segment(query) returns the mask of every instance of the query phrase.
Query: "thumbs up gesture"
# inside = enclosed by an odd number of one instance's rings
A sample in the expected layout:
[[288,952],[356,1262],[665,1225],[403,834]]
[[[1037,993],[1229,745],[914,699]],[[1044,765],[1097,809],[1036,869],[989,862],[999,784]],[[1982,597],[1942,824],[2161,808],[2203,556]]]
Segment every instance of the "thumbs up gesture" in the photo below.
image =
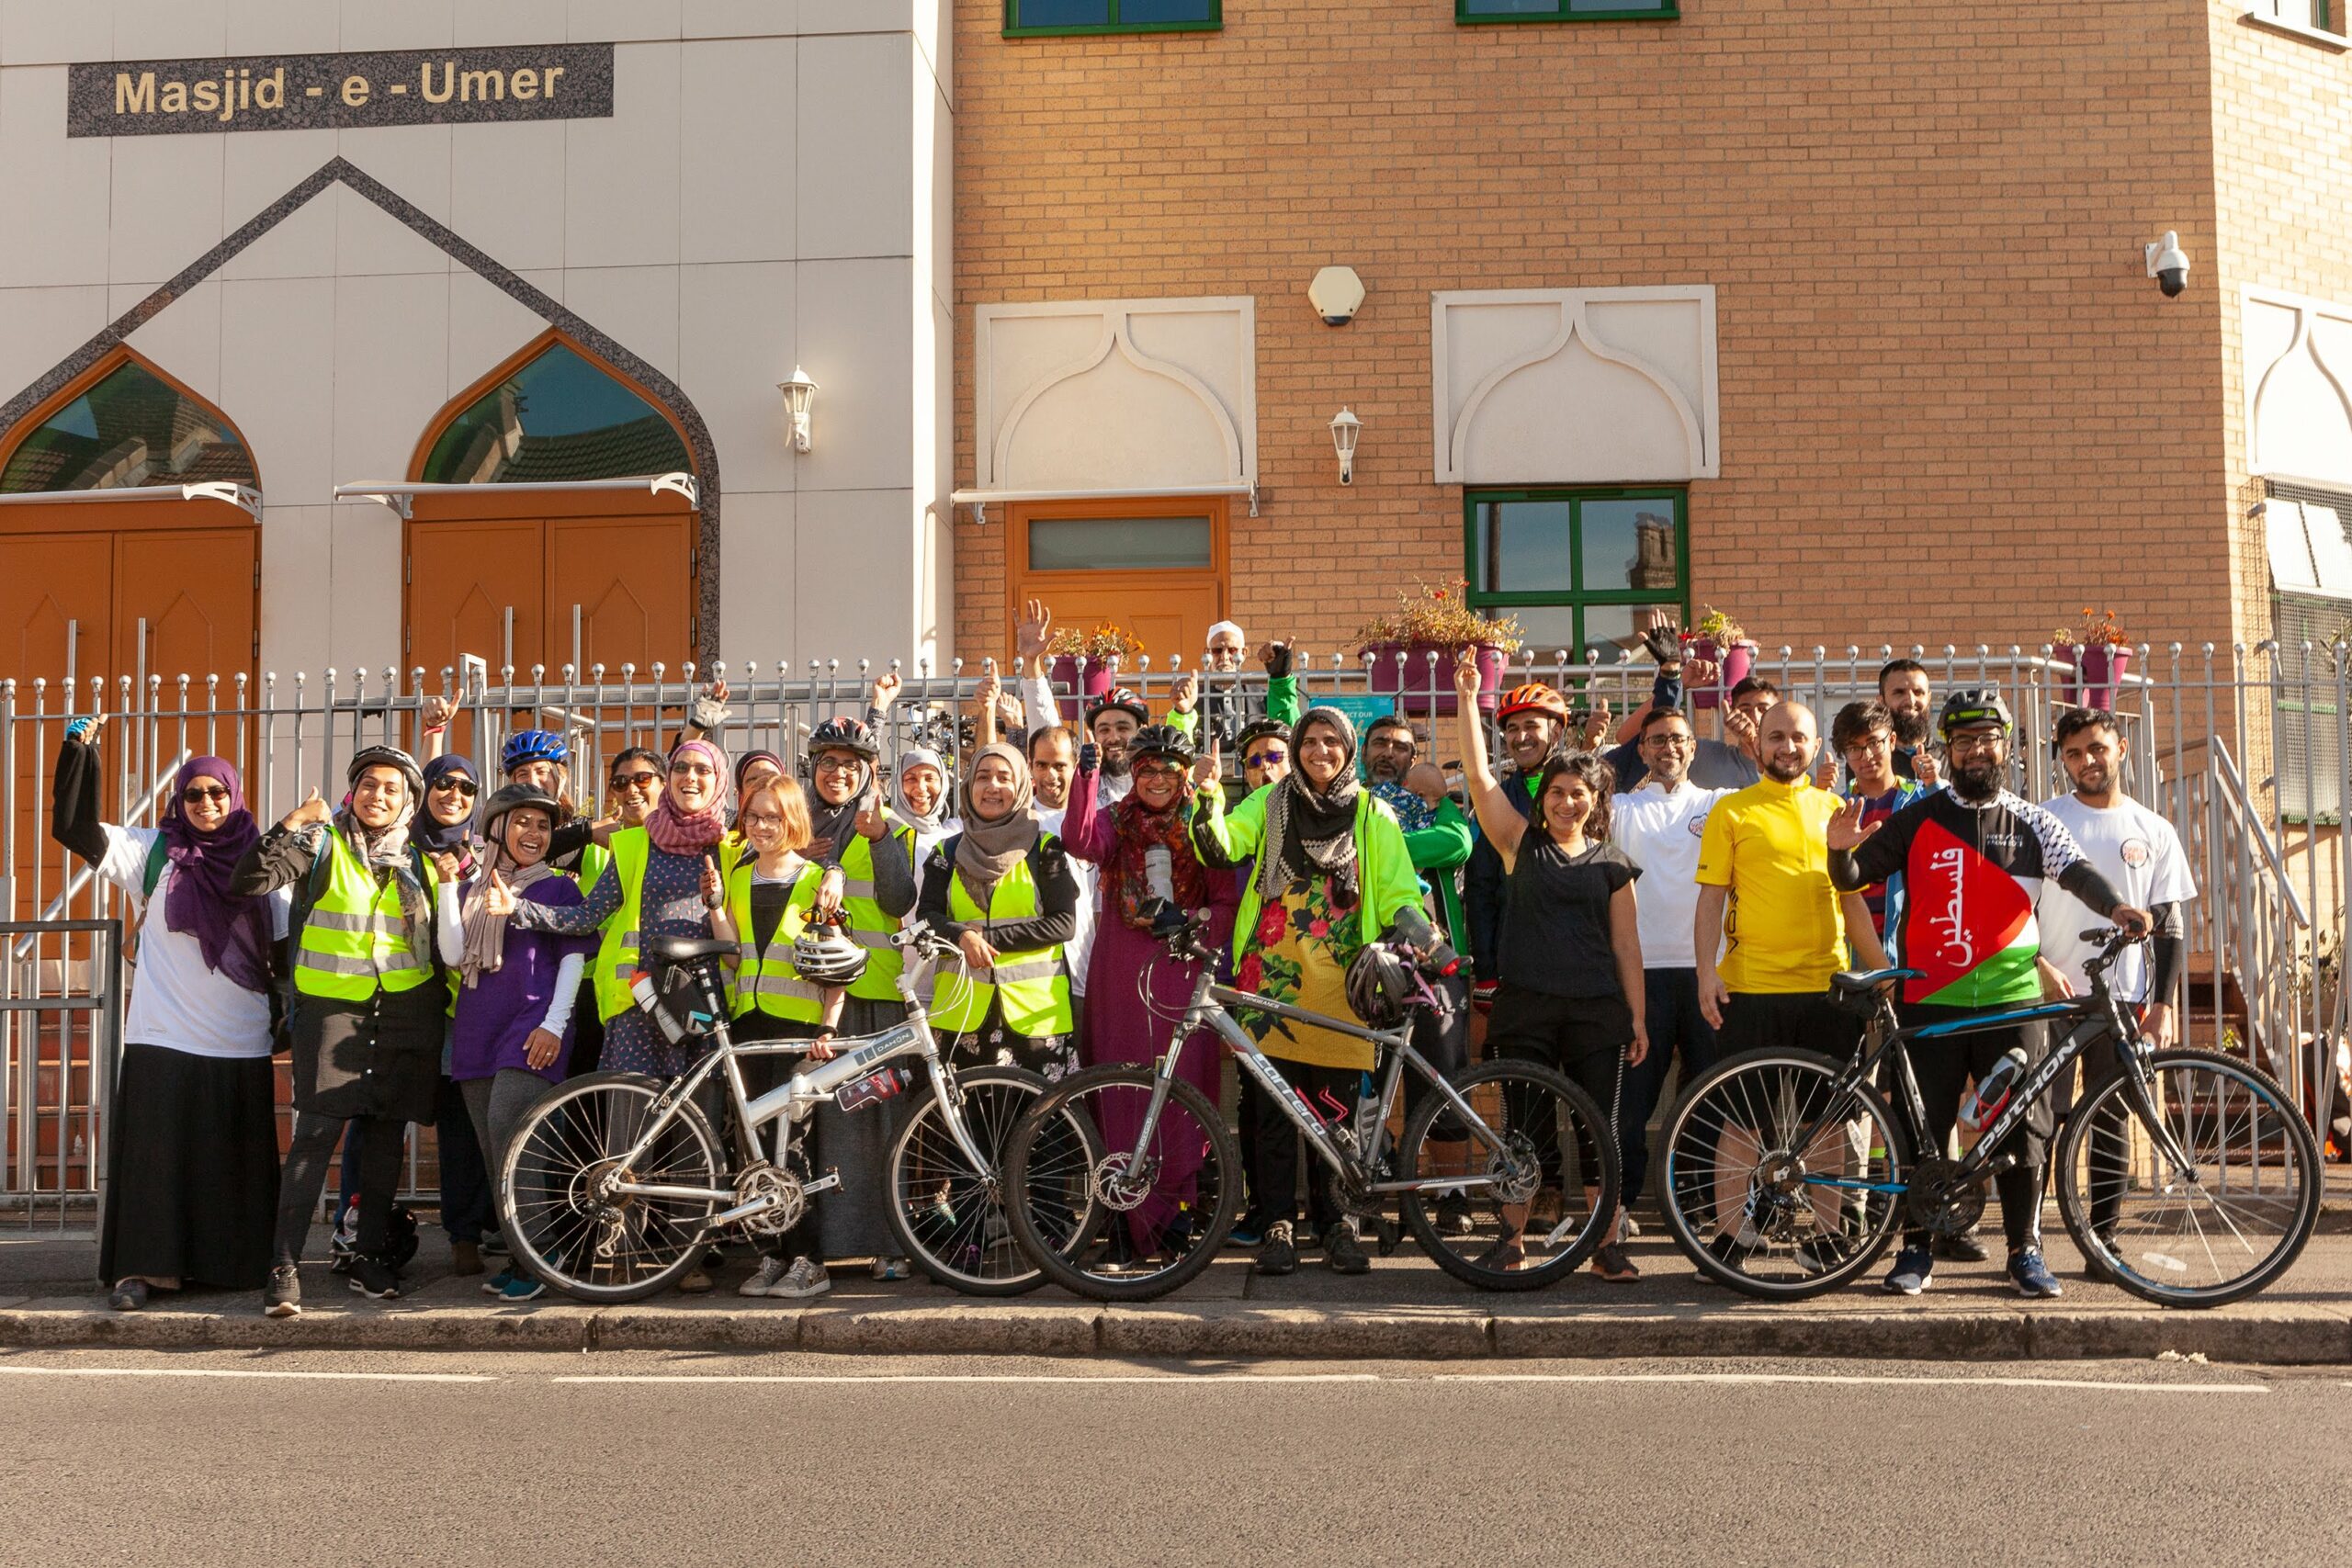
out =
[[300,829],[311,826],[327,822],[331,817],[331,812],[317,788],[313,785],[309,791],[303,801],[282,819],[282,826],[289,829]]
[[516,896],[498,872],[493,869],[482,896],[484,911],[492,916],[503,918],[513,914],[516,907]]
[[1196,785],[1208,785],[1216,783],[1221,772],[1219,739],[1212,728],[1207,749],[1197,756],[1193,766],[1193,779]]

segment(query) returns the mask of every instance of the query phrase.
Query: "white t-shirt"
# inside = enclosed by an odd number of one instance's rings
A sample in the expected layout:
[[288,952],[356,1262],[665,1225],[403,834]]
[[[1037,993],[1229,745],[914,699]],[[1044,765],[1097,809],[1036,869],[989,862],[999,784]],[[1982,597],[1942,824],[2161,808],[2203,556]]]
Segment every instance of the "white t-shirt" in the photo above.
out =
[[[2105,809],[2089,807],[2070,793],[2046,801],[2043,807],[2069,830],[2086,856],[2131,905],[2142,908],[2194,899],[2199,892],[2177,835],[2166,818],[2128,797]],[[2042,955],[2081,991],[2089,988],[2084,964],[2098,950],[2082,938],[2086,931],[2109,929],[2112,922],[2075,898],[2064,896],[2044,899],[2039,909]],[[2108,976],[2111,991],[2132,1002],[2146,1001],[2149,975],[2145,946],[2127,948]]]
[[1713,805],[1733,791],[1698,787],[1686,780],[1670,792],[1656,782],[1646,782],[1631,793],[1612,795],[1611,806],[1611,841],[1644,872],[1636,895],[1637,926],[1645,968],[1694,968],[1694,925],[1699,889],[1695,877],[1705,823]]
[[[151,1045],[216,1058],[260,1058],[271,1055],[268,998],[263,994],[244,989],[207,966],[197,936],[170,930],[162,913],[175,870],[166,863],[156,886],[153,914],[140,928],[136,961],[122,1038],[126,1043]],[[107,848],[96,873],[126,892],[135,911],[141,905],[147,863],[159,831],[102,825]],[[268,896],[273,940],[287,936],[291,899],[290,888],[279,888]]]
[[[1072,940],[1064,946],[1069,972],[1073,995],[1082,997],[1086,994],[1086,976],[1097,919],[1096,905],[1099,899],[1099,867],[1072,854],[1066,861],[1078,885],[1080,896],[1076,915],[1076,931]],[[1067,808],[1035,808],[1035,813],[1045,830],[1057,836],[1062,835]]]

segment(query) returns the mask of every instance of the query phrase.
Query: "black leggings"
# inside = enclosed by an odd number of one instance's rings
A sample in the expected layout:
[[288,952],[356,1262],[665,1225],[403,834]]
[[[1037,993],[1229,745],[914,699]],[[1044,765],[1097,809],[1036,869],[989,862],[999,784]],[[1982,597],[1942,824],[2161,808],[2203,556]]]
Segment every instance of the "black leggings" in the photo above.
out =
[[[2043,1027],[2034,1022],[2018,1028],[1909,1042],[1905,1046],[1927,1116],[1928,1146],[1916,1152],[1921,1159],[1943,1156],[1966,1083],[1972,1078],[1982,1079],[2011,1047],[2024,1050],[2029,1069],[2044,1055]],[[2010,1251],[2039,1246],[2041,1165],[2053,1118],[2047,1096],[2029,1111],[2022,1128],[1992,1153],[2015,1155],[2017,1162],[1994,1177],[2001,1205],[2005,1235]],[[1929,1004],[1905,1004],[1898,1011],[1905,1027],[1968,1017],[1987,1010],[1939,1007]],[[1914,1248],[1928,1246],[1928,1232],[1907,1228],[1904,1246]]]
[[[345,1119],[298,1111],[280,1180],[273,1264],[297,1264],[323,1190],[327,1168],[345,1127]],[[380,1259],[405,1150],[405,1121],[398,1117],[373,1116],[349,1119],[360,1136],[356,1251]]]
[[[1253,1120],[1259,1202],[1265,1224],[1295,1222],[1299,1213],[1298,1175],[1302,1156],[1310,1166],[1306,1211],[1315,1235],[1323,1235],[1342,1218],[1334,1190],[1334,1173],[1319,1155],[1303,1154],[1302,1135],[1288,1113],[1245,1072],[1241,1080],[1242,1094],[1261,1097]],[[1315,1113],[1326,1122],[1345,1122],[1353,1118],[1365,1077],[1363,1069],[1334,1067],[1278,1059],[1273,1063],[1283,1077]]]
[[[1631,1010],[1622,997],[1564,998],[1513,986],[1506,980],[1497,992],[1487,1036],[1490,1054],[1495,1059],[1529,1061],[1557,1070],[1590,1095],[1601,1111],[1604,1126],[1613,1127],[1623,1077],[1625,1048],[1632,1039]],[[1563,1180],[1563,1162],[1555,1125],[1544,1122],[1538,1106],[1524,1092],[1506,1095],[1505,1114],[1514,1126],[1530,1128],[1536,1140],[1546,1184],[1557,1188]],[[1583,1171],[1597,1171],[1599,1162],[1589,1129],[1579,1129],[1577,1156]]]

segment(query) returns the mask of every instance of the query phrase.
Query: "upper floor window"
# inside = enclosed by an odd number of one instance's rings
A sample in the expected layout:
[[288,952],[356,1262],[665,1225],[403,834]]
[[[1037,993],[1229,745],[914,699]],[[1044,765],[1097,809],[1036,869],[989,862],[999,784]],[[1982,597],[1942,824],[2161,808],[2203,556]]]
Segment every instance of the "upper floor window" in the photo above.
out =
[[1470,491],[1465,497],[1467,601],[1472,606],[1517,616],[1526,629],[1528,649],[1541,657],[1565,650],[1574,661],[1590,651],[1600,664],[1624,661],[1657,610],[1688,624],[1687,491],[1679,486],[1567,490]]
[[220,412],[166,381],[136,360],[127,360],[24,435],[0,470],[0,492],[19,493],[222,481],[258,485],[250,452]]
[[1221,27],[1222,0],[1005,0],[1004,34],[1019,36],[1216,29]]
[[1455,0],[1457,23],[1652,19],[1672,19],[1679,17],[1679,0]]
[[457,415],[435,440],[419,479],[431,483],[510,483],[632,477],[691,470],[695,466],[677,430],[664,415],[635,390],[560,341],[508,375]]

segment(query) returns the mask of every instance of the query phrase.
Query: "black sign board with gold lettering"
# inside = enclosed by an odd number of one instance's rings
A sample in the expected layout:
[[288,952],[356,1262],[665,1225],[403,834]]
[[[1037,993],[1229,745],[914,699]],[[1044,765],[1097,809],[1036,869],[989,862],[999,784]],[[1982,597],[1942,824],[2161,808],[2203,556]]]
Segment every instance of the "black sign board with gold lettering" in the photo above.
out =
[[613,111],[613,45],[603,43],[186,60],[73,63],[69,68],[68,137],[89,137],[520,120],[609,118]]

